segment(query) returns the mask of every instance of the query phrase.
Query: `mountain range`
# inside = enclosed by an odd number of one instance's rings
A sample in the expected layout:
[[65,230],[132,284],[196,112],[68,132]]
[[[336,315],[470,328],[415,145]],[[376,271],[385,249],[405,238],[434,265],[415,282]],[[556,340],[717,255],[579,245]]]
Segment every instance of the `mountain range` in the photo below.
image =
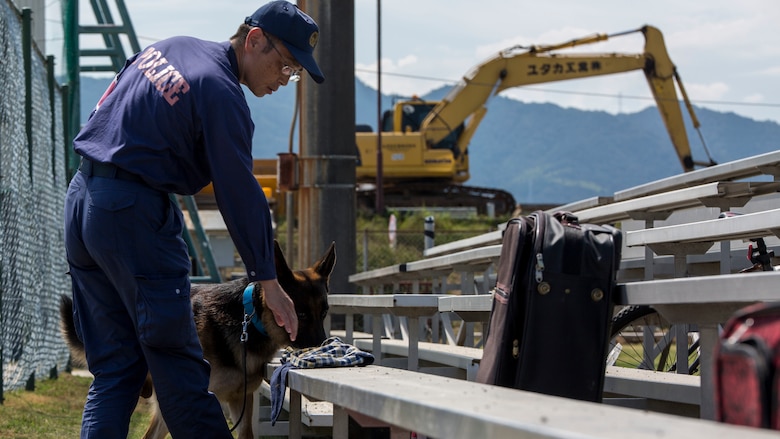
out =
[[[526,103],[496,95],[489,101],[487,114],[475,134],[469,147],[471,179],[465,184],[476,186],[502,189],[512,193],[520,204],[560,204],[596,196],[608,196],[616,191],[680,173],[682,168],[655,105],[637,112],[620,114],[564,108],[554,104]],[[780,149],[780,124],[772,121],[757,121],[729,112],[719,112],[700,107],[694,107],[706,147],[715,162],[722,163]],[[246,91],[255,126],[253,154],[257,158],[271,158],[289,149],[289,136],[294,104],[294,87],[283,87],[271,96],[257,99]],[[376,91],[356,79],[356,124],[367,124],[376,129]],[[81,81],[81,118],[85,122],[90,111],[109,83],[111,79],[82,76]],[[696,161],[708,161],[704,146],[686,114],[685,119],[693,156]],[[439,100],[450,88],[442,87],[422,96],[425,100]],[[382,95],[382,108],[387,110],[398,97]]]

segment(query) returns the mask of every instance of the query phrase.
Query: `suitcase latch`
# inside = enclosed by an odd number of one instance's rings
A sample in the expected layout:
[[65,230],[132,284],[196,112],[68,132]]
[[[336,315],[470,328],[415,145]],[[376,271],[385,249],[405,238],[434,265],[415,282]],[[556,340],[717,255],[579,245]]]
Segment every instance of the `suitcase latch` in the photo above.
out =
[[544,265],[543,256],[541,253],[537,253],[536,257],[535,274],[535,278],[537,283],[542,282],[543,278]]

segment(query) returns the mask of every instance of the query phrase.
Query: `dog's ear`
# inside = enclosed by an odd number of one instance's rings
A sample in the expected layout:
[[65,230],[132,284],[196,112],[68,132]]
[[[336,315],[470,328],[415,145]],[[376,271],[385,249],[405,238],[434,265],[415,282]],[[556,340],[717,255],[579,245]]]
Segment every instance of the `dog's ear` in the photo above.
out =
[[277,276],[277,278],[281,283],[283,279],[286,280],[292,280],[294,276],[286,260],[283,252],[278,241],[274,240],[275,261],[275,265]]
[[324,278],[328,278],[332,272],[336,261],[335,241],[330,244],[330,245],[323,256],[317,261],[313,267],[314,271]]

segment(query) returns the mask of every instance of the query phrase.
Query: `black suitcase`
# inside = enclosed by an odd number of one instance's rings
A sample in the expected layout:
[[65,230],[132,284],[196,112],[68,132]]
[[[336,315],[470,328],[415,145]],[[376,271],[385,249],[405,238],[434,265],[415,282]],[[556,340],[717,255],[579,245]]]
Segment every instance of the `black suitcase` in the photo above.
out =
[[620,260],[622,236],[618,228],[580,223],[569,212],[559,212],[554,215],[538,211],[524,217],[515,218],[509,221],[503,237],[492,310],[484,344],[484,351],[476,379],[480,382],[587,401],[601,402],[611,319],[613,310],[612,294],[616,284],[615,277]]

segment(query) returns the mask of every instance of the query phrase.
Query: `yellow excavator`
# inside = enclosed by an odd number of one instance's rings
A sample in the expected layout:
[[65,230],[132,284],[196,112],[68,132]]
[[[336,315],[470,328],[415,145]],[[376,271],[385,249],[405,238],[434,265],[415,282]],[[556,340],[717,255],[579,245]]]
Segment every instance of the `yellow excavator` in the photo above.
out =
[[[700,163],[693,160],[675,84],[679,90],[694,127],[698,130],[699,124],[676,69],[667,52],[661,31],[651,25],[639,29],[610,35],[598,34],[559,44],[509,48],[473,67],[441,101],[406,100],[395,103],[394,108],[383,115],[382,133],[371,132],[364,126],[359,126],[356,135],[359,158],[357,182],[369,185],[376,182],[378,135],[382,146],[382,178],[387,205],[421,205],[476,206],[482,213],[489,202],[498,214],[510,212],[515,207],[513,195],[501,190],[469,187],[461,184],[469,179],[469,142],[486,113],[488,99],[509,88],[528,85],[615,74],[637,70],[643,70],[683,170],[690,171],[695,167],[715,164],[707,153],[709,161]],[[560,50],[592,44],[640,31],[645,37],[644,52],[636,54],[604,53],[571,54]],[[367,204],[373,203],[373,188],[361,194]]]

